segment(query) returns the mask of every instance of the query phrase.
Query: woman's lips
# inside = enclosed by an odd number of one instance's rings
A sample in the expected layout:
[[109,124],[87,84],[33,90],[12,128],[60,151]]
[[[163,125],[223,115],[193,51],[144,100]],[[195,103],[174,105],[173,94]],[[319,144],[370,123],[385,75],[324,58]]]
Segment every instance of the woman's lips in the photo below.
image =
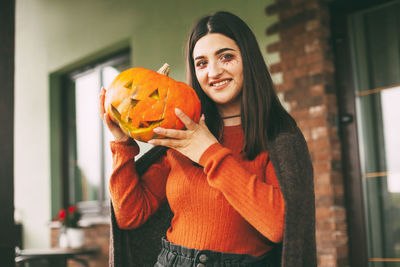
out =
[[223,79],[215,81],[214,81],[210,83],[210,87],[214,88],[212,89],[217,89],[217,90],[225,88],[229,83],[229,82],[233,80],[231,79]]

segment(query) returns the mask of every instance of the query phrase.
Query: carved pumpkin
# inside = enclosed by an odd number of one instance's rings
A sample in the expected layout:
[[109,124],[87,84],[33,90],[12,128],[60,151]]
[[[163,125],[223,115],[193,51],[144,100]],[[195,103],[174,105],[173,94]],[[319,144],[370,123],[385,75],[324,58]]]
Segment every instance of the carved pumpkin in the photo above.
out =
[[194,90],[189,86],[182,82],[176,81],[167,76],[169,72],[169,67],[166,63],[158,72],[143,68],[137,67],[126,70],[120,73],[114,80],[106,92],[105,99],[105,109],[115,123],[116,122],[125,133],[135,139],[141,141],[147,141],[151,139],[159,137],[153,131],[154,128],[159,126],[164,128],[175,129],[183,129],[185,125],[175,116],[175,107],[180,109],[197,123],[200,117],[201,107],[200,102]]

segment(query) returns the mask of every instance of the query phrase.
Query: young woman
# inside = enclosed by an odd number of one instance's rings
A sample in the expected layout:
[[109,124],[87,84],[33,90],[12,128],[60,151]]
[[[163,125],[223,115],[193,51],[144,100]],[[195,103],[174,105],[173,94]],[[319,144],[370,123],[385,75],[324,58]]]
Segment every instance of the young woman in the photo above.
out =
[[[134,256],[129,264],[134,267],[156,262],[156,266],[316,266],[315,248],[313,175],[311,162],[305,141],[295,122],[282,106],[274,90],[270,76],[253,33],[241,19],[231,13],[219,12],[200,20],[193,29],[188,40],[187,55],[188,82],[196,91],[201,101],[203,115],[197,124],[179,110],[175,114],[186,126],[185,130],[155,128],[155,132],[167,138],[148,141],[157,147],[143,158],[147,161],[135,163],[134,158],[139,152],[137,144],[127,136],[105,114],[104,121],[116,139],[111,145],[114,162],[114,170],[110,180],[110,188],[114,220],[111,265],[125,264],[120,258],[121,243],[115,240],[120,239],[121,229],[136,229],[126,246],[135,247],[137,243],[147,244],[147,239],[152,240],[151,233],[144,239],[134,239],[136,235],[167,201],[174,215],[161,242],[162,249],[157,258],[141,260],[145,255]],[[101,97],[101,107],[104,114],[104,91]]]

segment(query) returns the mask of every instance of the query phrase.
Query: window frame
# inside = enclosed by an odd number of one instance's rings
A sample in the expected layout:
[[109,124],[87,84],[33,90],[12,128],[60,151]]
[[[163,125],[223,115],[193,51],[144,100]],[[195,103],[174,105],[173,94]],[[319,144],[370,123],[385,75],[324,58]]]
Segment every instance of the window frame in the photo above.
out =
[[[75,117],[75,104],[72,108],[67,106],[71,101],[75,101],[75,92],[73,79],[90,71],[98,70],[111,64],[116,64],[124,62],[129,66],[131,62],[130,58],[131,54],[129,46],[124,46],[107,53],[98,53],[99,57],[92,56],[59,71],[50,74],[50,134],[51,178],[51,215],[54,219],[61,208],[65,208],[75,203],[71,203],[72,190],[70,190],[70,177],[74,176],[75,168],[70,167],[76,165],[76,128],[66,124],[70,122],[74,123]],[[83,219],[108,218],[110,205],[109,201],[106,197],[107,191],[105,187],[104,172],[103,167],[103,179],[101,179],[100,191],[102,190],[103,194],[99,193],[99,199],[91,201],[81,202],[77,203],[79,209],[83,215]],[[100,138],[104,137],[103,130]],[[103,162],[105,157],[102,157]]]

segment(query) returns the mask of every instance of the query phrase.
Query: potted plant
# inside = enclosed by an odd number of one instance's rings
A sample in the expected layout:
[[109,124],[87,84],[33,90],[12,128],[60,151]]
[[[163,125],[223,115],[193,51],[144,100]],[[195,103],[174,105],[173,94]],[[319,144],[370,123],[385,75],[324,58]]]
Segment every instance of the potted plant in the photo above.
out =
[[81,214],[74,204],[66,209],[61,209],[58,214],[58,220],[62,225],[60,236],[60,247],[68,247],[75,248],[82,247],[84,243],[84,231],[78,224],[81,217]]

